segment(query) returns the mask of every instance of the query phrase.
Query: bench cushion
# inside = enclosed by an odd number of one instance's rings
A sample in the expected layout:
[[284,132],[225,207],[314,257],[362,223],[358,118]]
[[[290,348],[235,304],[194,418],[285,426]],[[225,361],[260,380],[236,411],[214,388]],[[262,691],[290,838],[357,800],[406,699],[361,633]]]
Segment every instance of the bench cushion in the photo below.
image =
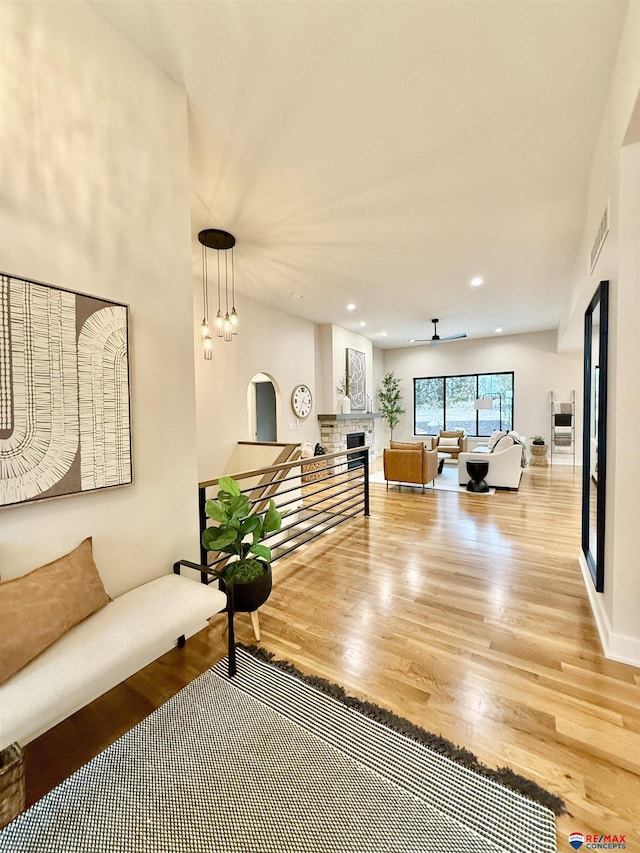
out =
[[92,540],[90,536],[69,553],[20,577],[0,583],[0,685],[74,626],[111,601],[105,590],[92,556]]
[[24,745],[156,659],[174,646],[181,635],[190,636],[206,626],[206,619],[226,608],[226,595],[218,589],[180,575],[171,574],[156,579],[117,598],[73,628],[0,687],[0,750],[15,741]]

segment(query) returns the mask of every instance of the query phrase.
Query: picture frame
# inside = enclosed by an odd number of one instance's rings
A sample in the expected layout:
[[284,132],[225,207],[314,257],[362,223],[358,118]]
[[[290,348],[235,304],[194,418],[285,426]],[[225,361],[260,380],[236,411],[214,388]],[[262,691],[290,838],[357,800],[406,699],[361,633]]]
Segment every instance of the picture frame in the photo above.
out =
[[351,404],[351,411],[366,411],[366,354],[354,349],[346,348],[346,357],[347,394]]
[[0,508],[9,506],[133,483],[130,400],[128,306],[11,274],[0,273]]

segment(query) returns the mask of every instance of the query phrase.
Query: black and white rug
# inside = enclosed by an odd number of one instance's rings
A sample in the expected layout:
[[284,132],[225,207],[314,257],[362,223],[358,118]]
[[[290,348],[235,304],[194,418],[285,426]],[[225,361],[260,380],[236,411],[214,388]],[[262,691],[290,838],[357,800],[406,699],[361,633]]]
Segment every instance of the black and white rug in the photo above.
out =
[[543,853],[556,850],[554,812],[400,733],[284,670],[238,649],[238,675],[229,680],[224,660],[192,683],[0,832],[0,852],[11,853],[256,853],[483,853]]

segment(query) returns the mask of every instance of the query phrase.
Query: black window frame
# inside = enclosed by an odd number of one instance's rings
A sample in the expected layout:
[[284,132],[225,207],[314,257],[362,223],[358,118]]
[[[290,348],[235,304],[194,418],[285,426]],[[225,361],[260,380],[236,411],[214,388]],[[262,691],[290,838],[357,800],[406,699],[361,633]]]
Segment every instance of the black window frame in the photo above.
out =
[[[446,429],[447,414],[446,383],[446,379],[465,379],[471,377],[475,377],[476,381],[476,398],[478,398],[479,377],[511,375],[511,388],[512,392],[511,405],[511,424],[510,429],[514,430],[515,414],[515,371],[490,371],[488,372],[461,374],[446,374],[431,376],[413,377],[413,436],[430,435],[435,435],[438,433],[417,433],[416,428],[416,382],[426,380],[442,380],[443,386],[443,429]],[[468,434],[480,438],[488,437],[489,434],[481,434],[478,432],[479,422],[479,410],[476,410],[475,421],[475,433]]]

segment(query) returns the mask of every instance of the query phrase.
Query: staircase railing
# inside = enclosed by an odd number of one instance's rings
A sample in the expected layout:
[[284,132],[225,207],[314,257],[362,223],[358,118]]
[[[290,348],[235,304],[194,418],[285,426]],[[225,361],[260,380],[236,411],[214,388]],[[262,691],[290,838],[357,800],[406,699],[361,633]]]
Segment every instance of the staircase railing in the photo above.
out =
[[[272,564],[282,557],[362,513],[369,517],[369,447],[357,447],[349,450],[287,462],[231,475],[258,512],[266,512],[270,498],[274,500],[277,508],[284,516],[281,530],[270,534],[264,540],[272,553]],[[199,514],[201,535],[208,522],[205,510],[206,501],[216,496],[220,477],[199,483]],[[201,546],[201,564],[221,569],[229,555],[208,551]]]

